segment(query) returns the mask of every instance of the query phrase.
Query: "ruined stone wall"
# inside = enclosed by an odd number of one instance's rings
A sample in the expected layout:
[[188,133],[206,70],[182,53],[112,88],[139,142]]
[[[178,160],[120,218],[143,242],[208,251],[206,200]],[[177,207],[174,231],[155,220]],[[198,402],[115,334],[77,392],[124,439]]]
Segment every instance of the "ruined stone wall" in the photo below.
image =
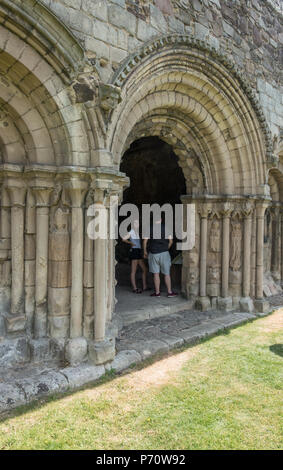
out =
[[273,136],[278,135],[282,126],[283,114],[283,98],[280,89],[280,77],[282,78],[283,47],[282,4],[279,0],[112,0],[42,0],[71,30],[80,41],[91,60],[96,66],[103,80],[109,81],[113,73],[128,55],[135,51],[146,42],[161,35],[176,33],[191,35],[201,40],[205,40],[209,45],[230,56],[238,67],[243,71],[247,79],[257,92]]

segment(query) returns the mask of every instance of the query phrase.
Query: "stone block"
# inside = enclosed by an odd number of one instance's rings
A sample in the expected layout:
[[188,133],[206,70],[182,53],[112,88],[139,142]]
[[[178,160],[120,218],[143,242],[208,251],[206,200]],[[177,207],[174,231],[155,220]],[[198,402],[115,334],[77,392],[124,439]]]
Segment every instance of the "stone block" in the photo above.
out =
[[4,383],[0,383],[0,412],[4,412],[21,405],[25,403],[26,401],[24,391],[14,384]]
[[195,304],[195,308],[201,311],[206,311],[211,309],[211,303],[209,297],[198,297],[196,300]]
[[5,315],[5,319],[6,329],[8,333],[15,333],[22,332],[25,330],[26,326],[26,316],[23,314],[10,314],[6,313]]
[[253,312],[254,308],[253,300],[249,297],[244,298],[240,299],[240,308],[241,312]]
[[82,0],[81,9],[87,13],[95,17],[104,21],[107,21],[107,2],[103,1],[98,1],[94,2],[93,0]]
[[17,338],[9,340],[5,340],[0,343],[0,367],[9,367],[21,365],[27,363],[30,359],[30,349],[28,339],[23,337],[24,338]]
[[105,364],[106,363],[113,360],[115,356],[115,339],[111,338],[109,339],[105,339],[104,341],[96,342],[95,341],[90,343],[89,346],[89,358],[91,362],[97,365]]
[[56,288],[48,287],[48,304],[49,314],[53,316],[69,315],[70,309],[70,288]]
[[229,311],[233,309],[232,298],[233,297],[221,298],[222,297],[218,298],[218,306],[219,310]]
[[270,305],[268,301],[264,299],[258,299],[254,301],[254,306],[258,316],[262,316],[259,314],[268,314],[271,310]]
[[31,361],[37,363],[44,361],[48,361],[50,358],[50,340],[47,338],[43,338],[39,339],[33,340],[30,341]]
[[10,307],[10,287],[0,287],[0,311],[4,313],[9,311]]
[[17,384],[24,390],[27,402],[30,402],[36,399],[55,393],[64,392],[68,390],[68,383],[66,377],[59,372],[53,371],[46,371],[39,375],[28,378],[22,379],[17,381]]
[[2,315],[0,315],[0,342],[1,340],[6,334],[5,323],[4,319]]
[[69,335],[69,316],[48,316],[50,336],[53,338],[59,339],[63,338],[67,338]]
[[116,372],[120,372],[130,367],[131,365],[139,363],[141,360],[141,356],[137,351],[133,350],[123,350],[118,353],[113,361],[108,364],[106,364],[105,369],[108,370],[113,370]]
[[69,388],[74,389],[93,382],[97,380],[105,374],[105,370],[104,366],[98,366],[82,365],[79,367],[68,367],[60,370],[61,374],[62,374],[68,379]]
[[49,264],[49,286],[53,288],[66,288],[71,286],[71,275],[70,262],[68,261],[50,261]]
[[150,7],[150,20],[152,27],[164,33],[167,32],[168,28],[167,23],[164,17],[164,16],[160,10],[160,9],[155,6],[151,4]]
[[83,337],[80,337],[76,338],[72,338],[67,341],[65,348],[65,358],[70,365],[74,366],[79,364],[83,362],[87,359],[87,351],[88,347],[87,340]]
[[119,28],[123,28],[124,29],[134,36],[136,31],[136,20],[135,16],[130,13],[122,8],[118,5],[111,5],[108,10],[109,22],[113,25]]
[[204,40],[209,36],[209,29],[206,27],[198,23],[196,23],[195,26],[195,35],[197,39]]

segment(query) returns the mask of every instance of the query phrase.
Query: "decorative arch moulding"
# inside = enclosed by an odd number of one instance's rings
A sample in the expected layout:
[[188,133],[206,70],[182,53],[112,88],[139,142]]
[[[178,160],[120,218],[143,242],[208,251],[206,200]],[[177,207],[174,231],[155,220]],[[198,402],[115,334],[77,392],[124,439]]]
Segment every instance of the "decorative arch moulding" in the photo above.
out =
[[68,84],[84,67],[86,60],[83,48],[76,39],[72,32],[68,29],[66,25],[62,22],[44,5],[40,2],[32,0],[0,0],[0,24],[26,41],[43,56],[46,61],[58,72],[64,82]]
[[[250,85],[241,70],[227,55],[223,50],[218,50],[203,40],[197,39],[193,36],[187,35],[173,34],[157,38],[146,43],[145,45],[125,59],[121,66],[115,73],[112,78],[111,83],[116,86],[122,88],[133,71],[138,68],[147,57],[156,53],[164,51],[170,47],[180,47],[180,50],[187,54],[193,49],[210,55],[203,58],[212,60],[223,66],[236,80],[247,97],[254,111],[259,122],[260,127],[264,137],[266,149],[266,160],[269,167],[278,167],[278,157],[273,152],[273,145],[271,132],[269,128],[261,105],[255,92]],[[191,49],[181,49],[181,48],[187,46]]]

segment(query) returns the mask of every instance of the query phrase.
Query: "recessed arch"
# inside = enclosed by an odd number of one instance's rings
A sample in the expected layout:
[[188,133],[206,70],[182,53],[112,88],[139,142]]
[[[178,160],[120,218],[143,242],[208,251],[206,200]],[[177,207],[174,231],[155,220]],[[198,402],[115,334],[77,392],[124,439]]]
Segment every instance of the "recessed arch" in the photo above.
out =
[[[115,166],[119,166],[119,161],[127,143],[128,136],[134,133],[133,129],[150,116],[155,116],[160,109],[166,110],[171,119],[175,116],[176,128],[171,127],[172,132],[183,125],[186,129],[187,136],[191,136],[190,147],[194,144],[206,148],[206,152],[202,151],[200,156],[209,182],[208,192],[218,194],[259,194],[266,179],[268,150],[265,135],[258,115],[260,111],[254,97],[250,100],[250,91],[247,86],[243,87],[236,74],[232,72],[229,63],[225,65],[215,53],[211,54],[192,43],[186,48],[176,40],[174,46],[164,43],[159,48],[153,49],[147,54],[135,56],[135,64],[133,58],[116,73],[113,83],[122,85],[122,102],[111,115],[112,131],[109,136],[109,147],[112,152]],[[182,122],[177,118],[183,114]],[[188,145],[187,138],[184,145]]]

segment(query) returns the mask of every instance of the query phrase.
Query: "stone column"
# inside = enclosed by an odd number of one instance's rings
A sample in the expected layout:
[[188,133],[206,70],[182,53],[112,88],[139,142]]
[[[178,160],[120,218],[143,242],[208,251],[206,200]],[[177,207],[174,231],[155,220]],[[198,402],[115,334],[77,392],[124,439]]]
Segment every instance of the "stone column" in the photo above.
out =
[[227,298],[229,294],[229,264],[230,242],[230,221],[231,209],[229,203],[224,203],[222,213],[223,218],[222,235],[222,278],[221,293],[223,298]]
[[253,302],[250,297],[251,287],[251,268],[252,246],[252,222],[253,208],[251,204],[247,203],[246,204],[243,209],[244,223],[244,232],[243,255],[243,267],[242,276],[243,274],[242,283],[242,293],[243,297],[240,301],[241,310],[248,312],[252,312],[254,308]]
[[282,241],[283,235],[283,210],[282,207],[280,211],[281,217],[281,286],[283,286],[283,239]]
[[199,211],[200,217],[200,286],[199,297],[197,302],[197,306],[203,311],[211,308],[210,300],[207,296],[206,288],[207,260],[207,234],[208,220],[209,209],[206,204],[202,204],[199,208],[198,213]]
[[[11,240],[10,207],[10,201],[7,190],[2,186],[1,197],[1,211],[0,215],[1,219],[0,228],[1,226],[0,245],[0,309],[1,313],[6,314],[10,311],[11,285],[11,261],[10,257],[11,247]],[[1,323],[4,324],[2,319]]]
[[11,206],[11,261],[12,277],[10,314],[7,314],[6,319],[6,327],[8,332],[15,332],[24,330],[26,321],[24,310],[24,225],[25,203],[25,198],[27,189],[23,178],[8,176],[5,184],[10,198]]
[[257,311],[261,313],[267,312],[269,308],[269,303],[263,299],[263,283],[264,255],[263,251],[264,247],[264,217],[265,211],[269,204],[269,202],[264,201],[258,201],[256,205],[257,232],[256,241],[256,299],[254,303]]
[[72,275],[71,300],[70,336],[70,338],[66,346],[66,359],[72,364],[80,363],[86,358],[87,350],[87,342],[83,335],[83,259],[84,255],[83,251],[84,245],[84,213],[82,207],[88,186],[87,181],[78,177],[72,176],[69,181],[65,182],[64,186],[70,198],[72,207],[71,226],[71,245]]
[[252,226],[251,247],[251,275],[250,290],[250,294],[252,298],[255,298],[256,282],[256,211],[253,211],[252,220]]
[[49,222],[49,199],[52,189],[53,188],[36,187],[34,190],[36,201],[36,273],[35,296],[35,308],[34,331],[35,338],[42,338],[47,336],[47,290],[48,268],[48,244]]
[[94,325],[94,342],[89,347],[89,355],[91,360],[96,364],[101,364],[114,359],[115,353],[115,342],[113,338],[106,338],[105,334],[106,330],[107,312],[107,277],[108,267],[106,262],[107,258],[108,242],[107,236],[108,234],[108,223],[109,211],[106,206],[106,200],[112,185],[112,181],[100,178],[95,178],[93,182],[94,196],[94,211],[87,214],[96,217],[96,224],[100,231],[99,236],[95,235],[94,246],[94,312],[95,316]]
[[252,207],[246,206],[243,211],[244,217],[244,242],[243,265],[243,297],[250,297],[250,282],[251,260],[251,240],[252,218]]
[[88,339],[93,340],[94,336],[94,300],[93,302],[94,294],[94,267],[93,269],[94,261],[94,243],[92,239],[88,236],[87,228],[92,219],[87,215],[88,209],[93,203],[93,192],[94,191],[90,190],[86,198],[85,211],[85,223],[84,246],[84,288],[83,327],[83,335]]
[[27,326],[26,331],[29,336],[33,338],[34,332],[35,297],[36,267],[36,211],[35,196],[32,190],[29,188],[26,200],[25,229],[25,311],[27,322]]
[[[35,242],[36,246],[35,253],[35,301],[34,324],[34,335],[35,339],[40,339],[48,337],[47,326],[47,308],[48,286],[48,253],[49,231],[49,204],[50,196],[54,186],[54,167],[33,165],[25,169],[25,174],[29,181],[29,186],[32,190],[34,196],[35,208]],[[29,233],[32,232],[32,226],[34,222],[30,221]],[[31,214],[29,209],[30,218],[34,218],[34,214]]]

